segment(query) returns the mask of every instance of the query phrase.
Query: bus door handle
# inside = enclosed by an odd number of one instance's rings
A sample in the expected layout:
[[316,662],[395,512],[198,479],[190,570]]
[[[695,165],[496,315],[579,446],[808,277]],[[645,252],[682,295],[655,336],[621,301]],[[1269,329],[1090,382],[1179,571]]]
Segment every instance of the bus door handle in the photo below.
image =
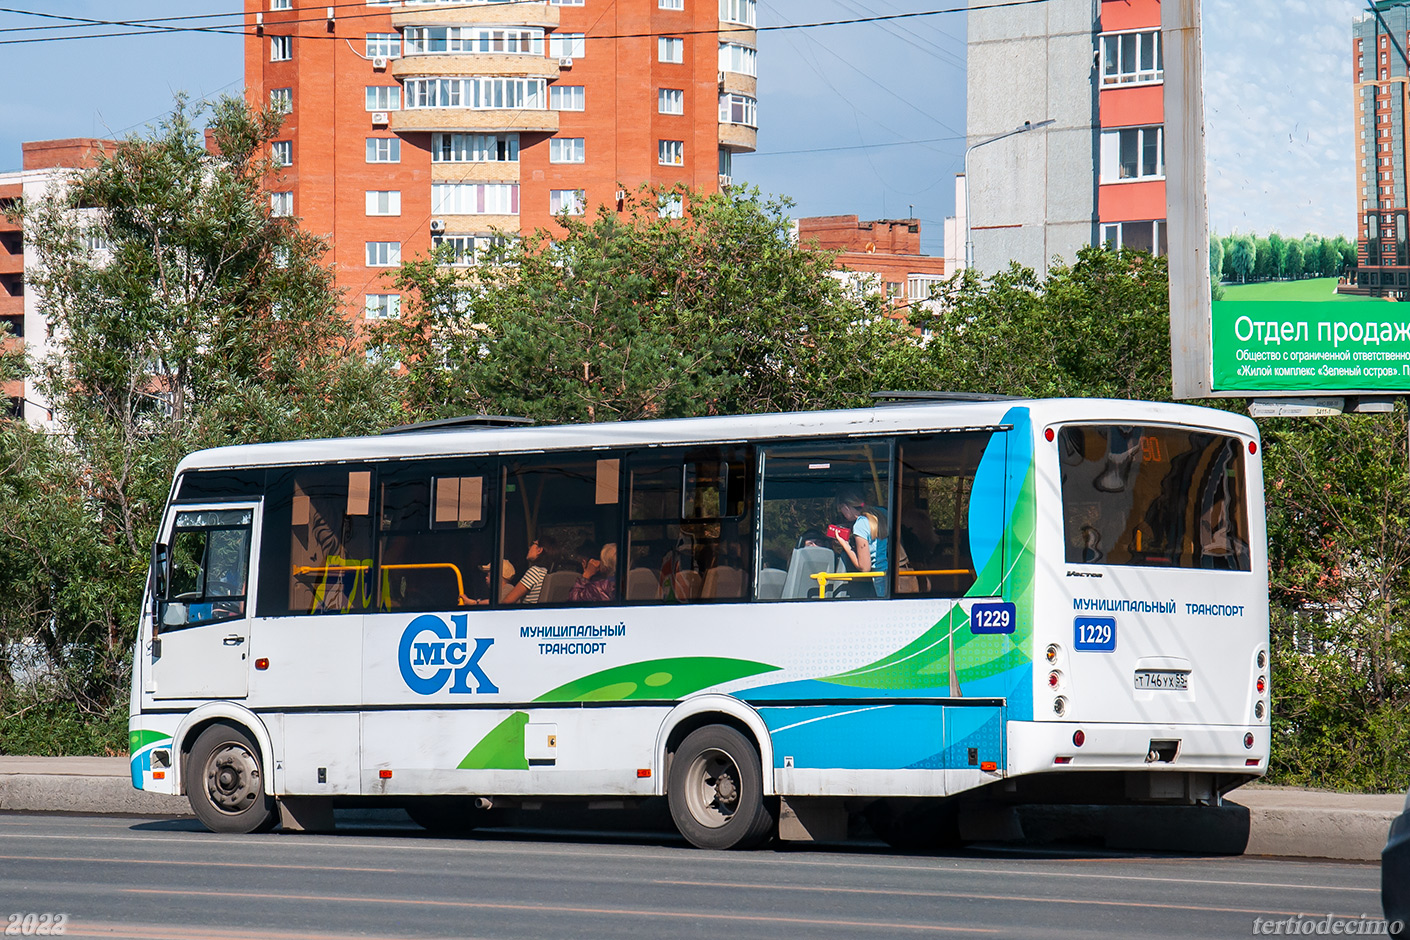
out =
[[226,646],[239,646],[245,641],[245,637],[233,634],[226,636],[223,640],[223,644]]

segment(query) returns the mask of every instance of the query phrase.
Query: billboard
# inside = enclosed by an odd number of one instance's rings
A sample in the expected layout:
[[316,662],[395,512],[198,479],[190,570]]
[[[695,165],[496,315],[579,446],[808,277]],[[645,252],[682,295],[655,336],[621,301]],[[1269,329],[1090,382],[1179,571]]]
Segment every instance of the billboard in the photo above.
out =
[[1162,7],[1165,71],[1167,193],[1170,240],[1172,362],[1176,397],[1382,396],[1410,391],[1410,310],[1397,302],[1410,299],[1406,220],[1406,116],[1410,111],[1410,1],[1386,0],[1369,9],[1347,0],[1295,4],[1265,0],[1166,0]]

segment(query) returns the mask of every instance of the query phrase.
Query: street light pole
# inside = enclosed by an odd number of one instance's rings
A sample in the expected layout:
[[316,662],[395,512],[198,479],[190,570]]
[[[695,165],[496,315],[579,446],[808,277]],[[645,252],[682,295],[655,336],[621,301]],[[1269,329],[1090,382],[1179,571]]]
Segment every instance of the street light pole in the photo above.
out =
[[970,192],[971,188],[970,165],[970,154],[978,148],[1019,134],[1049,126],[1055,123],[1055,119],[1048,119],[1035,123],[1026,120],[1023,125],[1010,131],[985,139],[967,147],[964,156],[965,187],[965,264],[967,268],[973,266],[973,252],[972,229],[970,210]]

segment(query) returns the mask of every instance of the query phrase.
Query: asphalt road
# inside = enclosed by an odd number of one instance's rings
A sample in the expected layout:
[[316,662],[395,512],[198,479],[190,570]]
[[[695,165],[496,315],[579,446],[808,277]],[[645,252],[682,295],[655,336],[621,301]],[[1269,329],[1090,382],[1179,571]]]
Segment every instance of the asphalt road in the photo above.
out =
[[366,825],[332,834],[212,835],[192,821],[0,813],[0,928],[24,925],[11,914],[65,914],[64,936],[213,940],[394,937],[415,938],[690,938],[1047,937],[1245,937],[1254,935],[1254,919],[1379,917],[1379,870],[1372,864],[1250,858],[1206,858],[1087,852],[977,850],[945,854],[902,854],[874,845],[798,847],[740,853],[706,853],[667,837],[491,831],[463,838],[438,838],[410,826]]

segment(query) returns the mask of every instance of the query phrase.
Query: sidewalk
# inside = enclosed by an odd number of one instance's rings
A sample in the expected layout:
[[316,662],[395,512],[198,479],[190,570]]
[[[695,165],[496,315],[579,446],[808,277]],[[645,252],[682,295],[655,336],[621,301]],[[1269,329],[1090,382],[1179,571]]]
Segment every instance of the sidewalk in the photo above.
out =
[[[1224,815],[1242,818],[1242,809],[1247,809],[1248,837],[1244,854],[1378,861],[1391,823],[1405,804],[1403,795],[1359,795],[1252,784],[1231,792]],[[0,756],[0,811],[57,812],[132,815],[190,815],[186,798],[147,793],[132,788],[127,758],[49,758]],[[1173,822],[1178,826],[1185,814],[1202,812],[1194,808],[1126,807],[1113,810],[1127,830],[1157,832]],[[1164,809],[1167,819],[1141,819],[1145,813],[1160,814]]]

